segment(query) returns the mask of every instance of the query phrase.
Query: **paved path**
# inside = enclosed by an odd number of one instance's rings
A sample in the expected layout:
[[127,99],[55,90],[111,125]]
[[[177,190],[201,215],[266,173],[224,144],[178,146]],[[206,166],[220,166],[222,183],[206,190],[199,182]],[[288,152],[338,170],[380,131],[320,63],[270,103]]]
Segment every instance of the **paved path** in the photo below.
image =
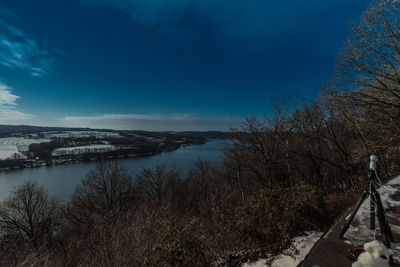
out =
[[[299,266],[306,267],[314,267],[318,266],[323,267],[342,267],[351,266],[353,262],[346,255],[346,249],[361,245],[372,240],[369,235],[369,239],[363,238],[367,240],[357,239],[354,238],[354,233],[368,229],[369,223],[369,219],[360,222],[354,221],[351,228],[354,232],[345,240],[341,240],[339,237],[340,230],[345,221],[346,217],[351,213],[354,207],[350,209],[343,215],[337,221],[327,233],[319,240],[303,262],[299,264]],[[400,205],[386,211],[386,214],[394,236],[394,241],[399,243],[391,244],[398,256],[400,252]],[[393,200],[400,201],[400,194],[398,191],[392,198]],[[381,239],[378,229],[375,233],[376,239]],[[392,187],[400,189],[400,184],[391,184]],[[391,266],[400,266],[398,261],[399,257],[395,257],[396,261],[396,264]],[[377,227],[379,226],[377,219],[376,221]],[[373,231],[370,232],[374,235]]]

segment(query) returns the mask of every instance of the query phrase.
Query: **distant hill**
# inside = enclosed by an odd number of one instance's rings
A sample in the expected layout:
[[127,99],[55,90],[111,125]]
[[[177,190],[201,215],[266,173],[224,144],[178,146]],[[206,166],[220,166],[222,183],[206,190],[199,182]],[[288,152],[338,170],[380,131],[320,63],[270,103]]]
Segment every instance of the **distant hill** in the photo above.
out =
[[186,131],[184,132],[179,132],[180,135],[184,135],[193,136],[203,137],[209,139],[229,139],[231,138],[231,134],[230,132],[212,131],[199,131],[201,132],[195,131]]
[[[86,128],[77,128],[57,127],[46,127],[40,126],[20,125],[0,125],[0,134],[24,133],[44,132],[51,131],[85,131],[92,130],[94,129]],[[96,129],[96,131],[112,131],[114,130],[106,129]]]
[[185,138],[183,137],[191,138],[195,138],[216,139],[228,139],[232,138],[230,132],[214,131],[176,131],[178,132],[172,131],[158,131],[160,132],[154,131],[132,130],[134,131],[118,131],[121,132],[125,132],[134,133],[142,136],[157,137],[166,137],[164,136],[178,137]]
[[20,133],[22,134],[43,132],[58,131],[104,131],[124,133],[134,133],[142,136],[155,137],[176,136],[192,138],[221,139],[230,139],[230,132],[214,131],[184,131],[180,132],[168,131],[159,131],[129,130],[120,130],[104,129],[82,128],[58,127],[33,126],[27,125],[0,125],[0,136],[8,136],[12,134]]

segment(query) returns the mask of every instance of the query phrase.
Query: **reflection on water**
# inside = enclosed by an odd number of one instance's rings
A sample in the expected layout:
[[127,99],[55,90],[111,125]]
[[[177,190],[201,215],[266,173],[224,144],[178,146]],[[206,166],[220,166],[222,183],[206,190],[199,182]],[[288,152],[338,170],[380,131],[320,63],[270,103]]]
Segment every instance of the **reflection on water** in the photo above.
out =
[[[70,195],[81,182],[82,178],[94,167],[95,162],[87,162],[68,165],[63,165],[30,169],[4,171],[0,171],[0,201],[8,196],[13,189],[27,179],[33,179],[46,188],[50,194],[62,197]],[[169,166],[176,165],[184,176],[192,166],[200,159],[208,162],[212,164],[217,164],[222,158],[225,141],[217,140],[212,140],[203,145],[187,146],[174,151],[149,157],[123,159],[121,160],[128,168],[132,175],[140,171],[142,167],[151,167],[158,163],[163,163]]]

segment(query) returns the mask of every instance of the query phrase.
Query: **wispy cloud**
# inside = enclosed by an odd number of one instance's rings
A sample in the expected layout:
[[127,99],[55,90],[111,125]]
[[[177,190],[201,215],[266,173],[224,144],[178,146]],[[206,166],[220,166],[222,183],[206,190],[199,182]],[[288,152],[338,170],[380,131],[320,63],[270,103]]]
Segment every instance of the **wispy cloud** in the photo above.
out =
[[47,50],[41,48],[36,41],[30,38],[20,29],[0,19],[0,65],[11,69],[18,70],[16,69],[27,71],[33,76],[40,77],[45,76],[52,72],[53,72],[52,66],[54,61]]
[[5,17],[10,18],[18,19],[18,16],[17,16],[9,9],[5,7],[0,7],[0,13],[1,17]]
[[11,92],[11,88],[7,86],[4,84],[0,83],[0,107],[4,107],[15,106],[17,105],[16,101],[20,98],[19,96],[15,95]]
[[3,83],[0,82],[0,124],[18,124],[27,123],[36,116],[29,114],[21,112],[17,110],[17,101],[20,97],[12,92],[12,88]]
[[123,129],[128,130],[139,129],[159,131],[164,131],[169,130],[176,131],[197,130],[195,131],[218,130],[223,130],[227,131],[231,128],[238,128],[242,122],[242,118],[236,117],[208,118],[196,116],[192,114],[175,114],[171,115],[151,114],[103,114],[105,115],[89,116],[68,116],[57,120],[57,125],[69,127],[83,127],[102,128]]
[[[126,11],[129,13],[134,21],[150,26],[156,26],[174,24],[178,24],[181,19],[183,13],[193,6],[194,6],[203,1],[182,0],[170,0],[166,1],[152,0],[148,0],[144,1],[140,0],[87,0],[95,4],[102,4],[116,7]],[[204,0],[204,1],[209,2],[209,0]]]

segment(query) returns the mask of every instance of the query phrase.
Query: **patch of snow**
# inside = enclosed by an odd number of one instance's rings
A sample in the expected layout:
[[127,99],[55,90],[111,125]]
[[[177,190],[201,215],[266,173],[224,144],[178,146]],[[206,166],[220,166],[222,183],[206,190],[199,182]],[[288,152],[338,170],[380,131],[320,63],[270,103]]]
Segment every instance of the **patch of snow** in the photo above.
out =
[[8,137],[6,138],[0,138],[0,160],[17,158],[21,158],[25,157],[19,152],[27,152],[30,144],[37,143],[49,142],[51,140],[47,139],[30,139],[19,137]]
[[244,265],[241,267],[263,267],[267,266],[267,259],[266,259],[260,258],[262,259],[257,260],[259,261],[242,264]]
[[2,146],[21,145],[29,145],[34,143],[38,143],[49,142],[52,140],[48,139],[32,139],[20,137],[8,137],[6,138],[0,138],[0,147]]
[[[346,233],[344,237],[351,241],[354,246],[362,246],[367,242],[375,239],[376,230],[369,229],[370,223],[370,199],[368,196],[364,201],[357,213],[354,219],[355,224],[350,226]],[[400,206],[400,201],[395,200],[392,198],[400,193],[400,176],[394,179],[393,179],[378,189],[385,211],[387,211],[386,216],[389,218],[397,215],[390,212],[390,209]],[[400,243],[392,243],[393,255],[395,262],[400,262]],[[400,233],[400,226],[394,224],[390,224],[393,233]],[[379,223],[376,217],[376,228],[379,228]],[[346,218],[347,220],[350,215]]]
[[112,145],[106,145],[99,144],[95,145],[80,146],[72,147],[67,147],[57,148],[52,151],[52,155],[54,156],[69,155],[76,155],[88,153],[102,153],[117,150],[118,148]]
[[270,266],[275,267],[294,267],[298,265],[306,256],[312,248],[316,242],[320,239],[323,234],[322,232],[311,231],[307,232],[306,231],[304,236],[296,237],[292,239],[292,243],[291,247],[287,249],[281,254],[272,258],[264,259],[260,259],[255,262],[244,263],[243,267],[262,267],[269,266],[266,262],[272,262]]
[[393,179],[386,184],[387,185],[400,185],[400,176],[398,176],[398,177]]
[[101,138],[107,138],[111,137],[116,138],[122,137],[117,133],[113,132],[109,132],[89,131],[62,131],[60,132],[44,132],[43,135],[47,138],[86,138],[90,137]]
[[[396,180],[395,183],[390,183],[390,182],[385,185],[384,185],[378,189],[379,195],[380,193],[382,203],[385,210],[395,207],[400,206],[400,201],[397,201],[392,198],[395,195],[400,192],[400,190],[391,185],[396,185]],[[359,221],[359,222],[363,221],[367,218],[369,218],[370,212],[370,197],[367,197],[364,201],[354,218],[355,221]],[[346,218],[346,220],[350,217],[350,213]],[[395,180],[399,178],[394,179]]]
[[19,153],[16,145],[6,146],[2,145],[4,146],[0,146],[0,160],[2,160],[10,158],[15,158],[15,155],[19,155],[21,153]]
[[382,242],[376,240],[372,240],[374,241],[369,242],[364,245],[365,252],[361,253],[358,258],[357,261],[352,264],[352,267],[365,267],[370,266],[385,267],[389,267],[389,259],[392,254],[392,250],[387,248]]
[[397,263],[395,262],[400,262],[400,243],[392,243],[393,257],[394,262]]

